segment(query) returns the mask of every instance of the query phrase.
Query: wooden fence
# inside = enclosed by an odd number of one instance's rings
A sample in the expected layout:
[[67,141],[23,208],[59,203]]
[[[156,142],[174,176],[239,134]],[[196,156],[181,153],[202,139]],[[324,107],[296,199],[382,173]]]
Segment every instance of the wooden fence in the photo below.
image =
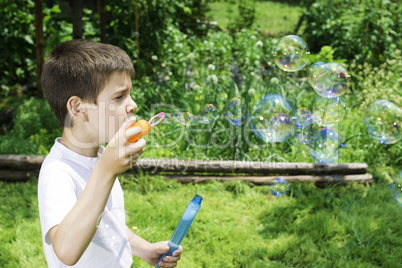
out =
[[[185,183],[194,183],[203,182],[211,180],[225,181],[232,180],[244,180],[258,185],[263,184],[272,184],[273,180],[279,176],[290,182],[314,182],[318,184],[335,183],[372,183],[372,175],[367,173],[367,164],[363,163],[326,164],[308,163],[282,162],[263,162],[241,161],[209,161],[166,159],[148,159],[144,158],[139,160],[135,166],[127,171],[127,173],[138,173],[140,170],[149,174],[159,174],[164,176],[168,179],[176,180]],[[40,167],[44,159],[44,156],[23,155],[0,155],[0,180],[11,181],[23,181],[38,176]]]

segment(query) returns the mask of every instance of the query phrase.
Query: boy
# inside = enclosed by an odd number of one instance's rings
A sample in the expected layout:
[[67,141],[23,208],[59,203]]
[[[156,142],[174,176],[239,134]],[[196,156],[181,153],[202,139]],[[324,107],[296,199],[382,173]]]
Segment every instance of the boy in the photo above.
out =
[[[138,107],[130,95],[132,88],[131,78],[134,74],[133,66],[127,54],[122,50],[114,46],[83,40],[72,40],[59,45],[49,55],[42,74],[42,84],[44,95],[63,128],[62,138],[57,138],[49,154],[45,159],[40,170],[38,189],[38,197],[44,252],[49,267],[66,267],[70,265],[77,267],[130,267],[132,263],[132,255],[142,258],[155,267],[161,255],[168,251],[167,241],[154,243],[150,243],[134,234],[125,224],[125,217],[118,213],[124,211],[123,193],[117,175],[125,171],[136,162],[144,150],[146,142],[142,139],[130,145],[127,140],[141,132],[140,127],[125,130],[136,122],[133,113]],[[167,257],[158,264],[162,267],[175,267],[182,252],[181,246],[171,257]],[[109,142],[106,148],[100,145]],[[104,227],[97,229],[97,224]]]

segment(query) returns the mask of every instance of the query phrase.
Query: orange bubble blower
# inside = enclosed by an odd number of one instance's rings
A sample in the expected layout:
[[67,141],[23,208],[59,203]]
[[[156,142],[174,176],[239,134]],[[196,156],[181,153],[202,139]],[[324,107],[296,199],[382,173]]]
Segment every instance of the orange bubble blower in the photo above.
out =
[[[166,113],[162,112],[154,116],[148,121],[144,120],[140,120],[133,125],[128,128],[129,129],[136,127],[140,127],[142,130],[143,131],[139,134],[129,139],[128,142],[132,143],[136,142],[143,137],[149,134],[151,130],[151,126],[152,127],[159,123],[164,119]],[[159,120],[157,122],[153,123],[152,122],[155,118],[159,118]]]

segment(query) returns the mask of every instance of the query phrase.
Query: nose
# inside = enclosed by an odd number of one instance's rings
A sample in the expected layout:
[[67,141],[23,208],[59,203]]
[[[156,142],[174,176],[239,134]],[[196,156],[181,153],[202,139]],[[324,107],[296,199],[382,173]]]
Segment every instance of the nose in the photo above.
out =
[[131,97],[129,98],[130,100],[127,106],[126,105],[126,110],[128,114],[131,113],[135,112],[137,109],[137,104],[133,101]]

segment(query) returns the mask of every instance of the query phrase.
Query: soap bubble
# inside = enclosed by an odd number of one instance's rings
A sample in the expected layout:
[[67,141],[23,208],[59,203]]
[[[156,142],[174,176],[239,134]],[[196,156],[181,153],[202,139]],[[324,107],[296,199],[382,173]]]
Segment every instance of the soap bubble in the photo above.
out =
[[198,124],[199,122],[199,118],[196,116],[188,112],[184,113],[175,113],[165,114],[165,117],[162,123],[172,123],[177,122],[183,125],[189,126],[193,126]]
[[341,98],[337,97],[333,98],[325,98],[320,96],[315,99],[313,106],[313,113],[312,115],[315,122],[322,126],[331,127],[335,126],[342,122],[346,114],[347,108]]
[[296,128],[304,129],[305,128],[310,125],[313,121],[311,114],[311,113],[307,108],[301,107],[296,111],[296,115],[292,117],[293,123]]
[[308,145],[308,149],[310,154],[313,159],[320,163],[332,163],[338,161],[340,152],[338,148],[341,143],[341,138],[339,134],[335,130],[328,128],[324,128],[319,131],[315,136],[312,142]]
[[278,43],[274,49],[273,54],[275,60],[275,64],[284,71],[293,72],[297,71],[303,68],[307,64],[309,60],[309,56],[310,52],[307,44],[301,37],[293,35],[289,35],[282,38]]
[[366,111],[365,116],[365,120],[368,133],[370,137],[382,144],[393,144],[402,138],[402,133],[401,128],[402,124],[402,109],[397,105],[393,102],[388,100],[382,99],[383,100],[378,100],[370,105]]
[[214,122],[218,116],[217,109],[214,105],[210,104],[208,104],[201,110],[200,119],[200,123],[204,124],[208,124]]
[[332,83],[330,88],[328,89],[327,90],[327,97],[331,97],[340,96],[346,92],[347,92],[350,86],[350,75],[348,71],[344,65],[337,63],[327,63],[331,70]]
[[200,120],[199,117],[192,114],[188,112],[184,113],[183,112],[184,124],[184,125],[189,126],[194,126],[198,124]]
[[338,63],[334,63],[316,62],[310,67],[308,77],[308,83],[312,86],[316,93],[323,97],[327,98],[331,98],[338,97],[345,93],[349,89],[350,85],[350,76],[346,68],[342,65]]
[[316,62],[310,66],[308,76],[308,81],[309,83],[313,88],[316,92],[318,94],[324,97],[327,97],[327,89],[330,89],[332,81],[331,76],[331,70],[329,66],[324,62]]
[[270,186],[272,194],[276,196],[276,197],[280,197],[284,196],[288,193],[290,186],[286,180],[280,177],[279,177],[274,180],[272,185]]
[[225,114],[229,122],[233,124],[234,125],[241,125],[245,122],[246,118],[246,114],[247,110],[246,107],[240,99],[235,97],[231,100],[230,101],[227,105]]
[[293,135],[293,126],[290,117],[293,112],[293,107],[286,100],[283,96],[276,94],[269,94],[260,99],[255,106],[251,117],[250,125],[254,133],[261,139],[266,142],[281,142],[286,140]]
[[292,117],[294,126],[295,126],[295,132],[294,136],[297,141],[303,144],[308,144],[312,142],[315,134],[315,130],[313,122],[313,119],[311,113],[305,108],[303,107],[298,109],[295,116]]
[[400,171],[396,177],[393,183],[393,184],[389,185],[391,186],[392,190],[393,197],[396,203],[400,206],[402,206],[402,171]]
[[269,118],[261,117],[263,116],[252,118],[250,124],[251,127],[256,136],[263,140],[265,142],[281,142],[289,139],[293,134],[293,126],[290,119],[288,115],[283,113],[276,113]]

